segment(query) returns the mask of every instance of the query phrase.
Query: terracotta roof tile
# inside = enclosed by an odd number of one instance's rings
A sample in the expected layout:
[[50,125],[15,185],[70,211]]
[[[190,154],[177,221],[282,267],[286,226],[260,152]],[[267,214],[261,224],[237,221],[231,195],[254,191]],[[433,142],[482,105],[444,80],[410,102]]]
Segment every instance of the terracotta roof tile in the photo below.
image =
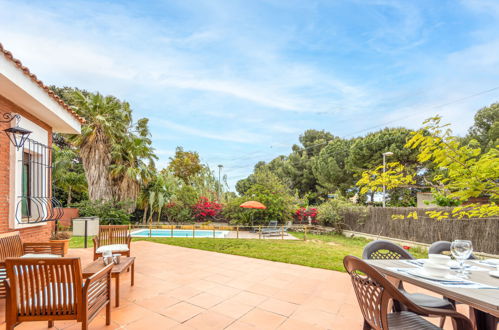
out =
[[23,73],[39,86],[46,91],[49,96],[66,110],[70,113],[81,123],[85,123],[85,119],[79,115],[59,97],[51,90],[42,81],[38,79],[36,75],[30,72],[28,68],[22,65],[21,61],[15,58],[14,57],[11,52],[4,49],[3,45],[0,42],[0,51],[5,57],[16,65],[16,67],[23,71]]

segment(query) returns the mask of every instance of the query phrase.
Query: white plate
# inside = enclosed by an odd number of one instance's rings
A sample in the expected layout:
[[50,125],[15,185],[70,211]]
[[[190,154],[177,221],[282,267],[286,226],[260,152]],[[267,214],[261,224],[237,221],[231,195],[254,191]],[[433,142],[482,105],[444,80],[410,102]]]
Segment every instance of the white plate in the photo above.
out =
[[499,259],[486,259],[482,261],[487,264],[495,265],[499,266]]
[[[445,264],[451,268],[459,268],[459,264],[458,262],[454,260],[450,260]],[[425,263],[429,261],[431,262],[430,259],[417,259],[424,262],[422,263]],[[437,263],[435,264],[442,265],[444,264]]]
[[463,281],[463,279],[456,276],[450,275],[443,275],[445,274],[440,275],[436,275],[427,273],[424,269],[420,268],[415,269],[406,270],[408,274],[427,279],[432,280],[440,280],[452,282],[459,282]]
[[499,278],[499,270],[495,270],[497,271],[490,271],[489,274],[490,275],[493,277]]

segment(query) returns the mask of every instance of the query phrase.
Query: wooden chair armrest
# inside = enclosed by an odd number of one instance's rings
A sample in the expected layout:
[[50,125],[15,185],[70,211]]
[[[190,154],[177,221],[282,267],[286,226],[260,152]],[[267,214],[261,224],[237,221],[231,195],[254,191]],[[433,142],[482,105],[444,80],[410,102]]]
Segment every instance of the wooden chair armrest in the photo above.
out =
[[93,242],[94,250],[94,254],[96,250],[99,247],[100,241],[98,236],[94,236],[92,240]]
[[110,303],[111,297],[111,272],[114,265],[115,264],[111,263],[99,271],[88,278],[85,282],[83,290],[83,300],[84,304],[83,309],[87,311],[89,320],[93,318],[106,304],[106,303]]
[[129,236],[127,238],[127,244],[130,249],[131,241],[132,243],[132,238],[133,237]]
[[29,242],[27,243],[23,243],[23,254],[53,254],[58,255],[62,257],[64,256],[64,242],[53,242],[33,243]]
[[93,283],[98,281],[104,277],[109,275],[110,277],[110,274],[114,265],[114,263],[111,263],[100,270],[96,273],[86,279],[85,284],[85,286],[91,286]]

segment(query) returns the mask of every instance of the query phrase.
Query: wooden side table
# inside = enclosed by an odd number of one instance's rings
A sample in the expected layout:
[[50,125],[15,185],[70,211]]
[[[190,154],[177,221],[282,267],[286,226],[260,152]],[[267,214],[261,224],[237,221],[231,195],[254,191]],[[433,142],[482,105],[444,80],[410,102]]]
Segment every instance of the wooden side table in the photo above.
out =
[[[131,286],[135,285],[134,284],[134,267],[135,257],[128,257],[120,256],[120,264],[115,264],[111,272],[111,277],[115,279],[115,306],[119,308],[120,277],[120,275],[129,269],[131,269]],[[82,271],[83,278],[87,278],[98,272],[100,270],[105,267],[102,256],[96,260],[84,267]]]

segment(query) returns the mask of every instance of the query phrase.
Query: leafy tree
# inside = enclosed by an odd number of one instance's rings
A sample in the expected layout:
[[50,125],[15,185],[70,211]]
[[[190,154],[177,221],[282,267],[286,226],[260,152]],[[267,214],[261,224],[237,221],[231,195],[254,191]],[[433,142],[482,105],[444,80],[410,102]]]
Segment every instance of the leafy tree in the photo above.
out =
[[334,192],[338,190],[344,195],[346,195],[348,189],[354,184],[352,174],[347,167],[346,161],[350,153],[351,141],[339,138],[336,138],[329,142],[320,152],[313,162],[312,167],[314,175],[317,179],[319,186],[323,188],[326,193],[330,192]]
[[469,130],[467,138],[468,143],[472,139],[477,140],[481,147],[484,152],[499,145],[499,103],[494,103],[488,107],[484,107],[477,112],[474,117],[474,124]]
[[[154,166],[153,162],[155,158],[149,135],[146,119],[140,119],[135,125],[132,120],[132,111],[129,104],[114,97],[67,87],[62,88],[52,87],[55,92],[81,116],[87,121],[82,126],[81,134],[63,137],[69,144],[73,146],[81,158],[87,181],[89,198],[94,201],[135,201],[143,184],[149,172]],[[135,207],[132,202],[129,207],[129,211],[133,211]]]
[[[453,136],[448,124],[441,124],[441,118],[438,116],[425,120],[423,128],[413,134],[406,144],[406,148],[418,151],[417,158],[418,162],[423,163],[431,162],[438,171],[428,183],[432,186],[433,193],[440,199],[451,199],[459,201],[466,201],[472,197],[489,196],[491,203],[483,205],[468,205],[455,207],[452,212],[441,211],[427,212],[431,217],[442,219],[450,216],[461,217],[482,217],[499,215],[499,208],[496,203],[499,199],[499,152],[497,148],[492,148],[486,152],[482,152],[476,141],[472,140],[469,144],[462,144],[459,138]],[[383,174],[378,166],[377,170],[364,172],[358,183],[364,189],[379,190],[383,184],[390,188],[403,186],[411,182],[415,174],[406,174],[406,169],[399,163],[390,163],[388,173]]]
[[330,141],[332,141],[335,137],[329,132],[322,130],[321,131],[310,129],[305,131],[301,136],[300,134],[299,140],[302,145],[306,151],[308,157],[318,156],[323,147]]
[[175,156],[170,158],[170,163],[167,169],[172,172],[176,176],[181,179],[186,183],[189,183],[190,178],[198,173],[202,170],[202,166],[200,162],[199,155],[197,152],[185,151],[181,146],[176,148]]
[[450,197],[465,201],[472,197],[489,196],[494,201],[499,200],[499,152],[497,148],[493,148],[482,154],[481,149],[472,142],[467,145],[462,145],[457,138],[453,136],[448,124],[441,124],[441,118],[437,116],[425,121],[422,129],[415,133],[407,143],[407,147],[420,151],[417,158],[419,162],[429,161],[439,168],[444,170],[439,175],[435,176],[433,186],[438,191],[445,193]]
[[254,182],[254,177],[252,173],[251,175],[246,178],[239,180],[236,184],[235,188],[237,192],[241,195],[245,195],[247,191],[251,186]]
[[394,155],[390,157],[389,161],[398,162],[406,166],[413,166],[417,164],[416,156],[416,152],[410,149],[404,148],[407,141],[411,136],[411,130],[404,128],[386,128],[379,131],[371,133],[362,138],[358,138],[353,141],[347,166],[358,178],[366,170],[372,169],[382,164],[382,154],[386,152],[393,152]]
[[220,198],[223,202],[225,194],[224,195],[224,190],[228,190],[227,178],[225,175],[222,179],[220,183],[212,170],[206,165],[202,165],[201,170],[194,175],[190,177],[190,181],[189,184],[198,192],[199,196],[207,198],[212,201],[218,200],[218,195],[220,191],[221,194]]
[[[266,168],[263,168],[254,173],[254,181],[246,192],[244,196],[239,197],[232,200],[227,203],[223,212],[224,216],[236,223],[243,224],[267,224],[271,220],[277,220],[283,223],[286,221],[291,220],[293,212],[294,198],[291,194],[288,187],[285,186],[276,175]],[[243,202],[251,200],[259,201],[267,207],[263,210],[243,209],[238,206],[243,203]]]
[[65,195],[66,206],[70,206],[73,201],[74,194],[83,193],[87,193],[87,185],[84,171],[81,162],[75,150],[71,148],[62,148],[54,144],[53,149],[53,182],[55,187],[64,191]]
[[397,162],[391,162],[384,165],[379,166],[373,170],[363,171],[361,178],[356,184],[361,187],[360,192],[361,194],[365,194],[370,191],[373,192],[382,192],[384,187],[388,190],[395,188],[402,187],[415,183],[414,178],[415,174],[407,173],[406,168],[401,164]]
[[[328,142],[334,139],[334,136],[330,133],[323,130],[319,131],[310,129],[305,131],[304,134],[300,135],[299,140],[303,148],[295,144],[292,148],[292,152],[288,158],[288,163],[289,165],[284,168],[284,173],[289,177],[291,190],[297,190],[300,196],[305,196],[311,192],[317,192],[317,187],[318,183],[313,170],[313,161],[315,157],[318,157],[322,149],[326,146]],[[314,199],[308,202],[315,203],[315,197]]]
[[[299,137],[300,145],[293,145],[291,154],[287,156],[282,155],[275,158],[270,163],[258,162],[255,166],[254,173],[261,169],[266,169],[275,174],[280,180],[285,185],[292,191],[296,191],[302,197],[308,197],[311,204],[318,198],[317,187],[318,183],[313,171],[313,159],[318,156],[321,150],[326,146],[328,142],[335,138],[332,134],[323,130],[321,131],[311,129],[306,131]],[[241,194],[245,194],[249,186],[255,182],[252,174],[247,178],[239,181],[236,185],[236,190]]]
[[74,205],[79,208],[79,215],[83,217],[94,216],[98,216],[101,224],[105,225],[112,224],[116,225],[119,224],[128,224],[132,215],[124,210],[128,207],[123,202],[103,201],[94,201],[86,200]]
[[144,224],[147,222],[152,223],[154,214],[157,214],[157,221],[159,222],[161,218],[161,215],[166,205],[172,201],[176,194],[179,186],[181,184],[180,180],[166,172],[162,172],[158,173],[154,173],[147,186],[143,188],[139,196],[139,205],[144,211],[142,220]]
[[339,198],[340,199],[331,199],[324,203],[318,206],[317,211],[317,220],[323,225],[328,226],[332,226],[336,232],[341,232],[345,226],[345,216],[349,213],[355,213],[356,217],[359,222],[365,221],[368,215],[368,211],[367,207],[353,204],[343,199]]
[[[381,130],[371,133],[362,138],[358,138],[354,139],[347,162],[347,169],[352,172],[355,179],[359,179],[364,171],[375,169],[382,164],[382,154],[386,152],[393,152],[393,156],[388,159],[388,161],[401,163],[405,167],[407,167],[422,175],[427,176],[431,174],[431,170],[426,168],[418,163],[416,157],[417,151],[409,149],[404,147],[411,134],[411,130],[404,128],[386,128]],[[372,201],[375,190],[364,190],[364,193],[369,193]],[[415,177],[416,182],[419,182],[425,178]]]
[[132,212],[135,208],[135,202],[140,192],[141,187],[147,184],[152,178],[155,171],[154,162],[157,158],[154,154],[151,145],[150,134],[147,125],[149,119],[142,119],[137,123],[135,132],[131,132],[123,136],[121,143],[112,145],[111,159],[114,161],[110,167],[110,174],[113,186],[113,194],[117,200],[125,201],[126,200],[131,201],[129,211]]

